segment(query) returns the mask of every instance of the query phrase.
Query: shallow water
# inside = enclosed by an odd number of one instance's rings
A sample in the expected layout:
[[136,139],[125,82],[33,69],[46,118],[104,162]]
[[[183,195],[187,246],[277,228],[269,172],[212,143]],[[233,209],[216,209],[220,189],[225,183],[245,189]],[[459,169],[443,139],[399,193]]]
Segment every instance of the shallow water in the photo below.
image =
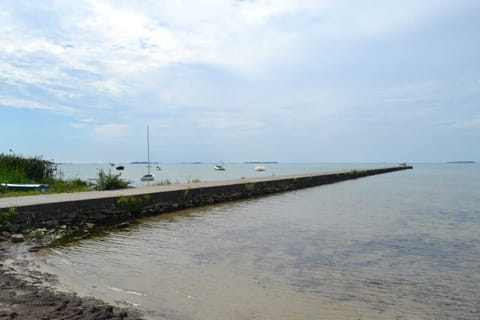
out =
[[419,164],[413,169],[266,197],[201,208],[145,219],[132,228],[38,253],[46,268],[58,274],[65,287],[117,303],[136,306],[153,319],[476,319],[480,318],[480,169],[478,165]]

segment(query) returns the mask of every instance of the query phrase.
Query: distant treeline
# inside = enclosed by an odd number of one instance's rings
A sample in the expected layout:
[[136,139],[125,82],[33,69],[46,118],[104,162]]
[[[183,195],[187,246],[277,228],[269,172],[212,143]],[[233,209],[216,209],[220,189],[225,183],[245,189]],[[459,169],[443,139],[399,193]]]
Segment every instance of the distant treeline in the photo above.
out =
[[52,162],[45,160],[40,156],[31,157],[27,157],[11,154],[2,154],[0,156],[0,183],[47,183],[54,178],[55,164]]
[[450,161],[447,163],[456,164],[472,164],[476,162],[474,161]]

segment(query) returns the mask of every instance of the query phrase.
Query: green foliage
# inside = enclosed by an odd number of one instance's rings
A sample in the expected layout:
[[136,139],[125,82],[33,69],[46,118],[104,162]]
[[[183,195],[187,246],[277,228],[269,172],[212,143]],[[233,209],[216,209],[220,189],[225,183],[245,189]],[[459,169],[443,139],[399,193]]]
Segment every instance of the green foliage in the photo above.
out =
[[168,179],[164,179],[166,180],[161,180],[158,182],[154,184],[157,186],[163,186],[170,185],[173,183]]
[[[50,193],[73,192],[85,191],[92,190],[88,182],[79,179],[67,180],[61,179],[62,173],[58,171],[54,162],[44,160],[40,157],[25,157],[11,154],[0,154],[0,197],[10,197]],[[49,191],[28,190],[30,191],[17,191],[7,190],[6,186],[2,186],[3,183],[28,183],[49,184]]]
[[255,183],[245,183],[245,189],[246,189],[248,193],[252,193],[255,189]]
[[100,169],[98,173],[98,178],[96,179],[97,183],[95,189],[98,190],[111,190],[128,188],[129,181],[124,180],[120,178],[121,174],[122,173],[114,174],[112,173],[110,169],[108,173],[107,173],[102,169]]
[[3,231],[8,230],[11,224],[13,218],[16,214],[16,212],[15,208],[9,208],[9,210],[7,211],[0,211],[0,231]]
[[150,195],[145,195],[140,197],[126,196],[121,196],[116,200],[115,205],[116,208],[128,211],[137,211],[141,209],[143,207],[151,203],[151,199]]
[[191,179],[191,177],[189,176],[187,176],[186,181],[186,183],[198,183],[202,181],[198,178]]
[[29,158],[12,154],[2,154],[0,156],[0,182],[5,183],[48,183],[53,179],[55,170],[55,165],[52,161],[43,160],[41,156],[31,157]]
[[72,192],[87,191],[91,189],[91,188],[88,182],[80,179],[73,179],[71,180],[56,180],[52,181],[49,187],[49,191],[53,193],[68,192]]
[[351,176],[357,176],[362,174],[365,173],[365,170],[360,170],[352,169],[354,170],[350,170],[347,174]]

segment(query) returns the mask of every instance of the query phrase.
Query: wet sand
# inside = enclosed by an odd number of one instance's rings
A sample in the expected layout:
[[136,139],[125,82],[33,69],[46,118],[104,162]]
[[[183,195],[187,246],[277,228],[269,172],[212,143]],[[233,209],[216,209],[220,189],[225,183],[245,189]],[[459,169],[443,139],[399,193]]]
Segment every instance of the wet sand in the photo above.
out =
[[19,269],[26,267],[27,261],[15,260],[14,266],[5,263],[10,259],[8,252],[8,242],[4,242],[0,244],[0,319],[21,319],[30,320],[69,319],[73,320],[78,319],[105,319],[124,320],[143,319],[138,311],[125,309],[109,305],[97,299],[80,297],[72,293],[56,291],[53,286],[47,284],[56,280],[54,276],[36,271],[31,271],[28,277],[17,271],[17,265]]

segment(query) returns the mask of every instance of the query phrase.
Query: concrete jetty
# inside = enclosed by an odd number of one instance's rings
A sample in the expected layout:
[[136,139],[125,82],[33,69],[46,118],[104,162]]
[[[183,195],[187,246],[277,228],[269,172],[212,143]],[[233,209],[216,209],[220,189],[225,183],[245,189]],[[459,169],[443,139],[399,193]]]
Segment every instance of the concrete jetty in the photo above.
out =
[[254,178],[220,181],[214,181],[163,186],[155,186],[107,191],[97,191],[73,193],[52,194],[5,198],[0,198],[0,211],[4,211],[15,207],[16,214],[12,223],[12,231],[19,231],[26,228],[33,228],[42,227],[53,228],[62,225],[82,225],[86,223],[103,224],[112,224],[130,220],[141,217],[206,205],[310,187],[407,169],[412,169],[412,166],[403,165],[391,167],[315,173]]

